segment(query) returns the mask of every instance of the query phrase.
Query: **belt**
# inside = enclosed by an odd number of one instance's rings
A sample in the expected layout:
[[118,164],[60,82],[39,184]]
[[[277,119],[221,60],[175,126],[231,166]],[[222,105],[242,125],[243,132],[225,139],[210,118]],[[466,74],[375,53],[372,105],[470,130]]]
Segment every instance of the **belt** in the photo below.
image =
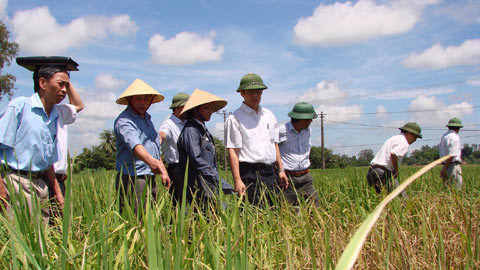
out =
[[310,171],[309,169],[305,169],[307,170],[297,171],[285,170],[285,173],[288,175],[298,177],[308,174]]
[[16,173],[27,178],[43,178],[45,172],[43,171],[35,172],[20,170],[15,169],[9,166],[8,168],[12,173]]
[[[454,161],[450,163],[452,164],[450,165],[460,165],[463,163],[459,161]],[[444,165],[447,163],[443,162],[441,163]]]
[[375,164],[371,165],[371,168],[376,169],[383,169],[385,171],[389,170],[385,167],[386,166]]

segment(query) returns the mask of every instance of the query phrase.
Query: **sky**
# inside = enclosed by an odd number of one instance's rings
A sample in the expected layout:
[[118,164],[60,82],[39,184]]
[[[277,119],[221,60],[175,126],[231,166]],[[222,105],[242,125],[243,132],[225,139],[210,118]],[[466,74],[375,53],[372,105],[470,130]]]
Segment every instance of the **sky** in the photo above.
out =
[[[437,145],[450,117],[460,117],[465,127],[460,132],[462,143],[480,144],[480,2],[476,0],[443,1],[439,0],[363,0],[355,1],[263,0],[123,1],[113,0],[53,1],[0,0],[0,18],[7,25],[11,40],[19,44],[19,56],[57,55],[72,57],[79,65],[80,71],[71,73],[71,81],[80,93],[85,105],[76,122],[69,127],[69,151],[79,154],[83,148],[100,144],[99,134],[104,130],[113,128],[113,121],[125,107],[114,103],[120,94],[138,77],[166,96],[163,102],[152,105],[149,110],[156,129],[169,116],[172,97],[179,92],[192,93],[197,87],[227,100],[226,113],[231,113],[241,105],[242,99],[236,90],[243,75],[252,72],[261,75],[268,88],[263,94],[261,105],[273,111],[280,123],[289,121],[288,113],[296,102],[305,101],[313,104],[317,112],[324,114],[324,145],[338,154],[356,155],[362,149],[378,150],[386,139],[399,133],[397,128],[410,121],[416,121],[422,128],[423,138],[411,145],[410,152],[424,145]],[[2,70],[17,77],[14,97],[33,95],[32,73],[13,63]],[[223,140],[223,115],[215,114],[208,123],[209,131]],[[312,124],[312,145],[321,146],[320,116]],[[0,103],[0,109],[7,105],[5,97]]]

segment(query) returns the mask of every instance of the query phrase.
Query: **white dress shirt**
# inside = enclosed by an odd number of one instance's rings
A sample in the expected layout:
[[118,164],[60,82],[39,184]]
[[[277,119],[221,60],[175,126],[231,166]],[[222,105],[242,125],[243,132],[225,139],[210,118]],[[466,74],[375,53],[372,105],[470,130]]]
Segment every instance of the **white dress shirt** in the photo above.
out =
[[442,137],[439,146],[439,151],[440,157],[444,156],[449,155],[453,156],[452,162],[461,162],[461,149],[460,138],[458,134],[454,131],[452,130],[448,130]]
[[311,132],[310,128],[302,129],[299,133],[293,126],[292,121],[284,124],[279,127],[279,148],[284,168],[287,170],[296,171],[302,171],[308,169],[310,166],[310,161],[309,157],[311,146],[310,136]]
[[165,120],[161,125],[159,131],[164,132],[166,137],[162,142],[162,147],[165,160],[167,164],[179,163],[179,156],[177,146],[177,142],[180,134],[184,126],[184,122],[177,117],[171,113],[170,117]]
[[59,115],[57,122],[57,148],[59,160],[54,164],[55,173],[60,174],[66,174],[68,165],[67,163],[68,147],[67,143],[68,135],[68,129],[67,125],[72,124],[76,120],[77,114],[75,105],[62,103],[62,104],[55,105]]
[[238,156],[240,162],[272,164],[276,161],[276,149],[275,144],[279,142],[278,133],[277,120],[271,111],[265,108],[259,106],[258,112],[243,103],[231,116],[229,116],[225,124],[225,144],[227,148],[238,148],[239,152]]
[[404,134],[400,134],[391,137],[385,142],[370,164],[373,165],[378,165],[385,166],[388,170],[393,171],[394,167],[391,158],[391,154],[396,154],[398,161],[398,165],[400,166],[405,155],[407,154],[409,145],[407,140]]

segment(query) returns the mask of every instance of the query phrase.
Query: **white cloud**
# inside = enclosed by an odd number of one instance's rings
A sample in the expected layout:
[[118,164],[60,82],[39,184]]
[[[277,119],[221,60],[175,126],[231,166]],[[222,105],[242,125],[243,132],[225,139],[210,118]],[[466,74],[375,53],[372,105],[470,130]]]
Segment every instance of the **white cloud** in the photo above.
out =
[[377,37],[401,34],[410,30],[420,19],[424,7],[431,4],[436,4],[437,0],[416,1],[412,0],[394,1],[389,5],[383,4],[377,4],[372,0],[360,0],[355,3],[348,1],[344,3],[337,2],[330,5],[321,4],[315,10],[312,16],[300,18],[294,28],[295,35],[294,38],[295,42],[306,45],[317,45],[330,46],[348,44],[364,41]]
[[115,102],[117,98],[114,92],[105,92],[97,91],[99,92],[85,94],[82,98],[84,99],[85,108],[79,115],[79,116],[95,120],[107,120],[116,118],[125,107],[124,105],[119,105]]
[[469,83],[471,85],[476,86],[480,86],[480,78],[474,78],[467,81],[467,83]]
[[127,84],[128,83],[124,80],[118,79],[113,77],[111,74],[101,73],[95,79],[95,88],[101,91],[116,91],[118,90]]
[[465,40],[461,46],[450,46],[444,47],[440,44],[436,44],[422,53],[420,54],[411,54],[409,57],[402,61],[402,64],[410,68],[415,68],[432,70],[446,68],[459,65],[475,65],[480,64],[480,39]]
[[314,104],[322,104],[329,103],[327,104],[337,103],[337,104],[341,102],[348,97],[348,93],[341,90],[338,84],[338,81],[323,81],[317,83],[315,88],[309,90],[305,93],[297,97],[297,101],[305,101]]
[[8,5],[8,0],[0,0],[0,20],[4,21],[3,22],[7,21],[8,17],[7,19],[7,14],[6,10]]
[[449,105],[444,104],[443,102],[436,97],[432,96],[432,97],[421,95],[411,102],[410,110],[415,111],[429,111],[427,112],[418,112],[414,113],[414,121],[425,124],[430,125],[443,125],[448,122],[449,119],[453,117],[461,117],[465,115],[473,114],[473,105],[467,102],[463,102]]
[[221,140],[223,141],[224,139],[224,123],[222,122],[216,122],[214,125],[213,129],[209,131],[211,132],[212,136],[216,137]]
[[329,121],[343,122],[355,119],[359,119],[363,110],[363,105],[353,105],[349,106],[345,105],[341,106],[331,105],[320,105],[316,110],[317,113],[323,112],[325,116],[325,124],[336,124]]
[[[449,94],[455,92],[455,90],[451,88],[447,88],[427,89],[419,88],[417,89],[413,89],[397,90],[387,91],[372,95],[372,97],[382,100],[408,99],[417,97],[420,95],[430,96],[435,95],[440,95]],[[368,96],[368,94],[365,95]]]
[[72,20],[69,24],[62,25],[58,24],[56,20],[51,14],[47,5],[33,9],[16,12],[10,22],[12,32],[15,36],[15,41],[19,44],[21,49],[34,54],[44,54],[48,55],[60,53],[65,51],[72,47],[79,47],[105,38],[109,35],[124,36],[135,35],[138,29],[136,23],[130,19],[129,15],[119,15],[111,17],[97,16],[87,17],[83,17]]
[[389,116],[385,113],[387,112],[386,108],[382,105],[381,104],[377,106],[376,112],[377,114],[376,113],[377,118],[386,118]]
[[173,65],[177,66],[194,64],[199,62],[216,61],[220,61],[224,50],[223,45],[216,46],[213,41],[216,34],[213,30],[209,35],[203,37],[195,33],[185,32],[178,33],[174,38],[166,40],[165,37],[159,34],[155,34],[149,41],[149,50],[151,54],[153,62],[157,64]]

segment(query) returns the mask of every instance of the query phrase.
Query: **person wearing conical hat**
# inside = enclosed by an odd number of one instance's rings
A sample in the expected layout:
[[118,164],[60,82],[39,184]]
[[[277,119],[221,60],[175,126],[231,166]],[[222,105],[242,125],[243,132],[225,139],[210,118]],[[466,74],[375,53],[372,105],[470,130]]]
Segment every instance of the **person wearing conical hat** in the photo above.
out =
[[289,185],[284,191],[285,198],[291,204],[295,206],[299,205],[298,197],[301,196],[307,201],[312,201],[318,207],[319,205],[318,194],[313,185],[313,178],[309,171],[310,161],[309,157],[311,148],[310,138],[311,134],[310,125],[314,119],[318,117],[312,105],[306,102],[298,102],[288,114],[291,119],[291,121],[281,125],[279,128],[279,147],[280,153],[285,170],[285,172],[289,179]]
[[184,120],[180,119],[180,115],[189,97],[189,95],[185,93],[178,93],[172,98],[172,102],[169,108],[172,109],[172,113],[161,125],[159,130],[160,140],[165,161],[167,164],[167,171],[172,182],[172,188],[169,190],[174,193],[174,198],[176,198],[180,195],[176,193],[181,191],[181,189],[176,187],[183,181],[183,173],[180,168],[177,144],[180,133],[184,126]]
[[117,169],[116,186],[120,196],[120,211],[122,211],[124,199],[127,199],[132,196],[135,198],[135,213],[138,213],[139,207],[144,206],[140,203],[145,200],[145,189],[150,186],[152,199],[155,199],[157,194],[157,188],[154,175],[161,174],[162,182],[167,188],[170,186],[170,179],[161,158],[161,154],[159,136],[151,120],[151,116],[147,112],[151,105],[162,101],[165,98],[157,91],[140,79],[136,79],[120,96],[115,103],[128,106],[116,119],[114,123],[114,130],[117,151],[116,158],[116,171]]
[[459,118],[455,117],[455,118],[450,119],[447,125],[448,130],[441,138],[439,146],[439,153],[441,157],[448,155],[450,156],[446,161],[442,163],[443,165],[440,175],[442,178],[445,185],[450,185],[454,183],[456,189],[461,189],[463,181],[461,165],[462,161],[461,156],[461,147],[460,138],[458,134],[463,125]]
[[[221,180],[223,192],[227,194],[233,193],[233,188],[225,181],[219,179],[217,168],[217,156],[215,150],[215,146],[213,137],[208,130],[205,123],[210,120],[212,114],[217,111],[226,106],[227,101],[212,94],[196,88],[185,105],[181,113],[181,117],[186,119],[185,126],[181,132],[178,141],[179,161],[183,174],[187,169],[187,163],[188,161],[187,202],[193,201],[194,195],[203,203],[214,199],[218,194]],[[181,183],[175,187],[181,189],[176,193],[178,202],[182,201],[182,196],[184,181],[180,181]]]
[[[4,207],[11,213],[11,209],[7,202],[9,197],[6,185],[11,185],[17,194],[22,193],[25,197],[31,215],[33,198],[45,203],[48,199],[48,189],[52,190],[53,196],[61,210],[63,208],[64,198],[59,183],[55,177],[54,163],[58,161],[59,155],[57,150],[58,142],[57,132],[60,112],[63,108],[58,104],[68,95],[70,99],[77,94],[70,80],[70,71],[77,71],[78,64],[69,57],[45,57],[20,57],[16,59],[17,63],[33,72],[34,89],[35,93],[30,97],[19,97],[12,100],[7,105],[0,113],[0,161],[1,165],[0,188],[0,211]],[[50,210],[45,206],[42,210],[43,219],[46,223],[50,216]]]
[[288,187],[288,179],[284,170],[278,146],[278,137],[277,120],[273,113],[260,105],[262,93],[267,87],[260,76],[252,73],[248,73],[241,78],[239,86],[237,90],[243,98],[243,104],[229,116],[225,123],[225,147],[228,149],[235,190],[239,195],[245,195],[251,203],[255,205],[264,205],[265,198],[269,205],[273,204],[272,195],[279,193],[279,186]]
[[381,193],[382,189],[386,188],[389,193],[398,185],[399,168],[403,159],[408,151],[408,147],[418,139],[416,138],[422,138],[421,129],[417,123],[413,122],[409,122],[400,128],[401,134],[390,137],[383,145],[372,160],[370,164],[371,165],[367,174],[367,181],[369,185],[374,187],[377,193]]

